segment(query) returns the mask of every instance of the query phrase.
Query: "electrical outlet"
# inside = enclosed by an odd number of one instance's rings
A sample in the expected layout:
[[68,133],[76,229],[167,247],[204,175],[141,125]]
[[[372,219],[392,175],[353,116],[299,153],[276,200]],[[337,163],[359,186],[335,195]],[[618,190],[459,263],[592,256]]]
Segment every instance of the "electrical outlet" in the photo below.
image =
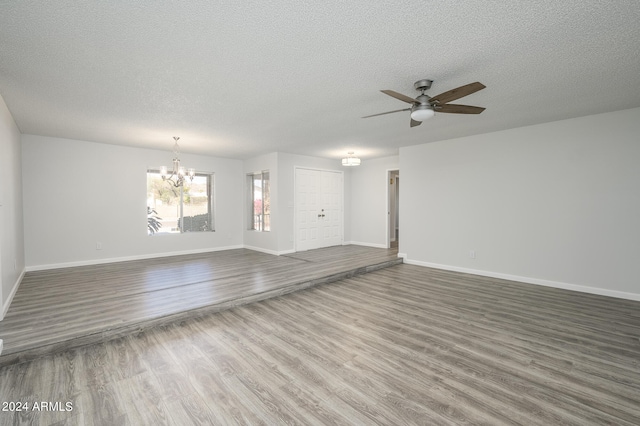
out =
[[476,251],[474,250],[470,250],[469,252],[469,256],[471,259],[475,259],[476,257]]
[[102,242],[96,242],[96,250],[102,250],[103,246],[102,248]]

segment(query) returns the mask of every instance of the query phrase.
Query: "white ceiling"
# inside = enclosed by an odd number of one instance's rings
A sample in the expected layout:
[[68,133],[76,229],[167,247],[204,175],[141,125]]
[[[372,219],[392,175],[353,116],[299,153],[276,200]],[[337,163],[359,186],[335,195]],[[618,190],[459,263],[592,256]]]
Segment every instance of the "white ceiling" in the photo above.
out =
[[[197,0],[188,2],[148,0],[125,1],[4,1],[0,1],[0,91],[22,133],[172,150],[172,135],[181,136],[181,151],[241,159],[276,151],[337,158],[352,150],[364,159],[396,154],[399,147],[640,106],[640,2],[636,0],[435,1],[405,0],[272,0],[253,2]],[[413,82],[426,78],[434,80],[431,96],[474,81],[480,81],[488,88],[454,102],[487,107],[481,115],[438,114],[418,127],[410,128],[408,112],[361,119],[365,115],[405,108],[407,104],[378,92],[387,88],[415,97]]]

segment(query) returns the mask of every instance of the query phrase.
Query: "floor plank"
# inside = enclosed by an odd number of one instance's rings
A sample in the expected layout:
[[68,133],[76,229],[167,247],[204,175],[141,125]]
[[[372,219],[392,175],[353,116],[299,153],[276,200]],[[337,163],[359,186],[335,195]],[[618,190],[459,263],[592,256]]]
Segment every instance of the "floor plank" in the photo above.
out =
[[208,253],[32,272],[26,274],[4,319],[0,324],[0,335],[5,342],[0,363],[21,362],[50,352],[63,350],[123,336],[139,330],[234,306],[284,294],[321,283],[338,280],[401,262],[394,250],[348,245],[278,256],[242,249]]
[[269,299],[152,328],[117,339],[0,367],[0,395],[10,400],[72,402],[74,411],[51,413],[0,413],[0,424],[36,423],[99,424],[114,422],[121,424],[417,424],[566,425],[640,425],[640,302],[581,293],[409,265],[398,265]]

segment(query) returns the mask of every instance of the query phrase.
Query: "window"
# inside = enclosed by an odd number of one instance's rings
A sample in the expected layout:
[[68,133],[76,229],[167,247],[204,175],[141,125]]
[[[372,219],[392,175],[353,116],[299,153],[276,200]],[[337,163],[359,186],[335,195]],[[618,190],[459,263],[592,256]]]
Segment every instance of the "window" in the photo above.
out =
[[196,173],[193,180],[186,179],[183,187],[176,188],[173,184],[163,180],[159,170],[147,170],[147,203],[148,225],[148,235],[159,234],[214,231],[213,198],[214,178],[213,174],[201,173]]
[[248,191],[248,210],[249,214],[248,223],[248,229],[259,231],[270,231],[270,188],[269,171],[264,171],[247,175]]

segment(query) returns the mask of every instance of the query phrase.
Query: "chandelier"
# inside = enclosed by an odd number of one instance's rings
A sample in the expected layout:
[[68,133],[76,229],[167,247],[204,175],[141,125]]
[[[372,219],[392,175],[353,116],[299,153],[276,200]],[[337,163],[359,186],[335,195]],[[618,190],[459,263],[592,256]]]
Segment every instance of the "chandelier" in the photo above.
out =
[[354,156],[354,152],[348,152],[348,156],[344,158],[342,158],[342,165],[345,166],[358,166],[362,163],[361,162],[360,158]]
[[173,152],[174,150],[173,166],[170,174],[168,174],[168,170],[166,166],[162,166],[160,170],[163,181],[166,181],[172,184],[176,187],[181,187],[184,183],[185,177],[189,177],[192,182],[195,175],[195,169],[192,168],[186,169],[180,165],[179,152],[180,154],[178,142],[179,137],[173,137],[175,142]]

